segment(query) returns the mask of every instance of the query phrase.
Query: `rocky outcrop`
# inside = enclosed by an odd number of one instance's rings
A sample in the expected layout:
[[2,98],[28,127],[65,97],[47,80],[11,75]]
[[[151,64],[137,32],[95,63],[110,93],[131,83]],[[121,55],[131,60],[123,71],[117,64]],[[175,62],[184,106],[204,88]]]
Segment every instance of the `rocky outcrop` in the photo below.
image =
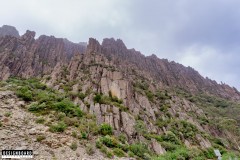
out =
[[165,153],[166,153],[166,151],[155,139],[151,139],[151,144],[153,149],[157,155],[161,155]]
[[[109,159],[102,155],[99,151],[95,151],[95,154],[91,155],[91,156],[87,154],[86,150],[84,145],[78,145],[77,149],[74,152],[70,147],[73,142],[78,142],[79,140],[66,133],[62,134],[53,133],[49,131],[49,127],[42,124],[36,123],[36,119],[40,118],[24,110],[28,106],[25,102],[20,100],[16,97],[12,91],[3,91],[8,89],[0,87],[0,120],[1,124],[0,128],[0,149],[3,150],[5,149],[20,150],[28,149],[33,150],[33,157],[38,160],[43,159],[57,159],[61,160],[72,159],[91,159],[100,160]],[[44,137],[44,139],[40,141],[38,137]],[[10,116],[6,116],[6,112],[10,114]]]
[[74,54],[81,54],[85,51],[85,47],[60,38],[56,38],[52,36],[47,36],[43,35],[36,39],[34,38],[36,33],[28,30],[25,34],[18,38],[16,37],[10,37],[8,36],[0,38],[0,59],[2,71],[0,79],[5,79],[11,76],[31,77],[34,76],[40,77],[44,75],[48,75],[51,74],[55,66],[59,63],[63,65],[68,63],[71,58]]
[[0,37],[3,37],[7,35],[15,37],[20,37],[19,33],[16,29],[15,27],[7,25],[2,25],[4,26],[0,27]]
[[131,68],[135,70],[140,74],[148,77],[152,77],[162,85],[172,87],[182,88],[190,92],[194,93],[203,91],[204,92],[208,92],[215,95],[235,100],[240,100],[240,93],[236,89],[229,86],[225,84],[217,84],[217,82],[203,77],[196,71],[190,67],[186,67],[173,61],[171,62],[166,59],[160,59],[155,56],[157,55],[152,55],[146,57],[139,52],[132,49],[127,49],[123,42],[120,40],[115,40],[112,38],[110,39],[104,39],[102,43],[102,53],[112,60],[121,67],[127,67]]

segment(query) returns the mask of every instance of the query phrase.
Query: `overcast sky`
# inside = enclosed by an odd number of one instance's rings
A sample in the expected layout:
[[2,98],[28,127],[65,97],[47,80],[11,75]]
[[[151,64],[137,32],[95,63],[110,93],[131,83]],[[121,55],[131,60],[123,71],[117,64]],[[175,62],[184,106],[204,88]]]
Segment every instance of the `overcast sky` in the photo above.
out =
[[219,82],[223,82],[236,87],[240,90],[240,49],[239,45],[240,39],[240,0],[140,0],[0,0],[1,4],[0,17],[0,25],[6,24],[15,26],[19,31],[21,35],[28,29],[36,31],[38,36],[43,34],[66,38],[74,42],[87,42],[89,37],[93,37],[97,39],[101,42],[103,38],[108,38],[112,37],[122,39],[128,48],[134,48],[146,55],[156,54],[160,58],[166,58],[194,68],[201,74]]

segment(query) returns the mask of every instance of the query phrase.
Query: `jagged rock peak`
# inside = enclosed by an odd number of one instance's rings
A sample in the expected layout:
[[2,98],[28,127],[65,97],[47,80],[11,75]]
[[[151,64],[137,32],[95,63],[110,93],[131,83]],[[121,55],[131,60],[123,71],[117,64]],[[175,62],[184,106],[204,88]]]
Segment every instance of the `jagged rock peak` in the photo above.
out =
[[120,39],[115,40],[114,38],[107,38],[103,39],[102,45],[103,47],[107,47],[108,48],[109,47],[117,49],[127,49],[127,48],[122,40]]
[[4,26],[0,27],[0,37],[7,36],[5,35],[10,35],[16,37],[20,37],[19,33],[16,29],[15,27],[7,25],[2,25]]
[[25,34],[21,36],[21,38],[27,40],[25,39],[29,40],[33,40],[36,34],[34,31],[31,31],[27,30]]
[[87,47],[87,51],[88,53],[95,52],[101,52],[101,46],[99,42],[95,39],[93,38],[89,38],[89,41]]

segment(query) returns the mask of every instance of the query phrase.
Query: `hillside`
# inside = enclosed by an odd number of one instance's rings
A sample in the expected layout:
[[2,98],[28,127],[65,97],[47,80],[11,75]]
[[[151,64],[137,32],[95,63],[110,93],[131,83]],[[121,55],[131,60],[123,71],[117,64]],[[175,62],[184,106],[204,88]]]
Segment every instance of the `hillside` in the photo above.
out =
[[[133,49],[128,49],[121,40],[104,39],[101,45],[97,40],[90,38],[87,46],[83,43],[73,43],[65,39],[42,35],[35,40],[35,32],[28,31],[22,36],[7,35],[0,36],[0,56],[1,102],[0,123],[2,135],[0,145],[10,148],[22,147],[24,140],[14,134],[20,135],[14,127],[21,128],[29,124],[21,133],[29,141],[23,145],[37,151],[36,159],[46,159],[50,157],[58,159],[66,159],[69,152],[74,153],[73,159],[87,158],[92,159],[99,159],[123,157],[132,157],[136,159],[173,159],[177,156],[183,159],[215,159],[213,149],[219,149],[226,158],[231,155],[237,155],[240,149],[240,125],[240,92],[225,84],[218,84],[214,81],[203,77],[192,68],[164,59],[159,59],[154,55],[146,57]],[[9,132],[15,136],[14,140],[20,143],[15,145],[12,140],[5,137]],[[52,149],[51,154],[42,151]],[[17,118],[21,120],[17,124]]]

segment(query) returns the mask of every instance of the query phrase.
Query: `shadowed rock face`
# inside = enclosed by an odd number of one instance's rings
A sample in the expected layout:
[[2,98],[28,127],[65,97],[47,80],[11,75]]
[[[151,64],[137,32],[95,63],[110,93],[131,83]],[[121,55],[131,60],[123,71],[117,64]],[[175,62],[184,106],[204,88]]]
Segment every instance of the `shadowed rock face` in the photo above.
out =
[[15,27],[6,25],[2,25],[4,26],[0,27],[0,37],[2,37],[8,35],[16,37],[20,37],[19,33],[16,29]]

